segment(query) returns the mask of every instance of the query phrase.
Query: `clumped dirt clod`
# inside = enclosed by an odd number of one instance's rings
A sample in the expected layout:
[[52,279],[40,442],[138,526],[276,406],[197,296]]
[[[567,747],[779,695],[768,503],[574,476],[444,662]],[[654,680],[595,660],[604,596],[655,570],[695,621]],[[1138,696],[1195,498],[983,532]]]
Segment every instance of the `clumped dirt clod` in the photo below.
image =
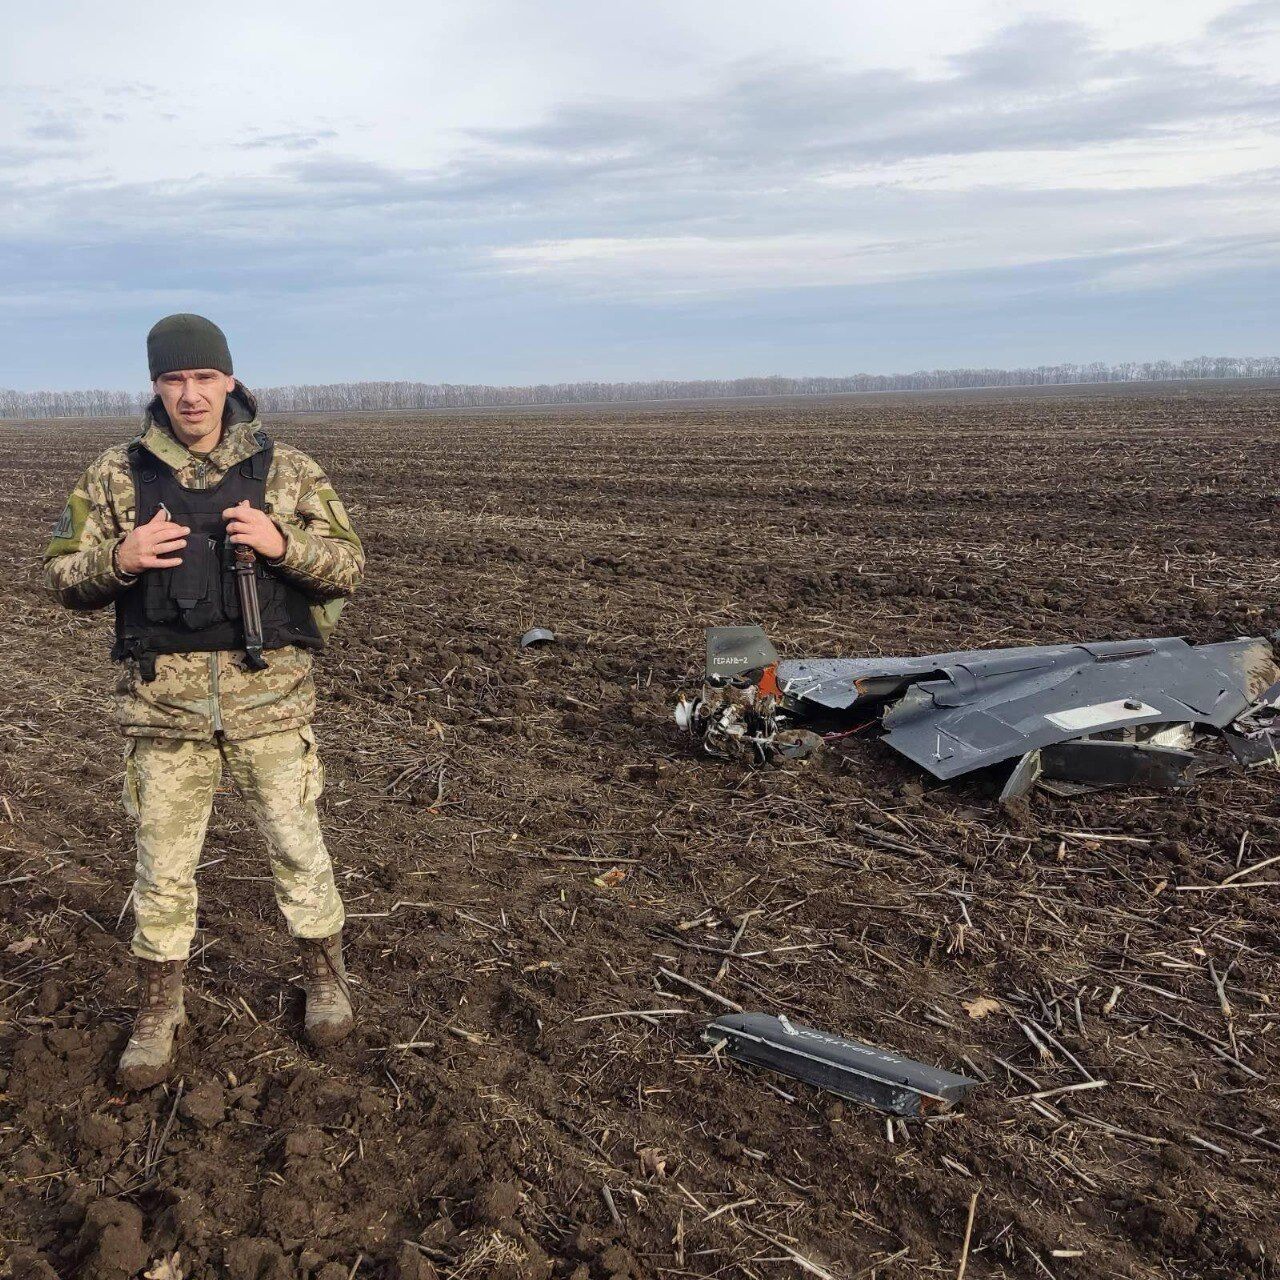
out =
[[[785,654],[906,652],[1165,634],[1209,641],[1279,626],[1274,532],[1280,388],[1165,387],[504,414],[280,418],[272,427],[324,461],[368,545],[370,573],[320,666],[326,824],[345,897],[358,1026],[348,1042],[320,1056],[302,1043],[295,955],[271,899],[264,855],[232,793],[219,796],[201,871],[202,918],[188,975],[188,1025],[173,1081],[136,1097],[117,1091],[111,1073],[134,1007],[127,950],[132,839],[118,802],[122,762],[106,713],[109,615],[67,615],[41,593],[38,555],[75,475],[132,424],[0,424],[0,529],[9,564],[0,632],[8,662],[0,715],[0,1256],[17,1276],[125,1277],[172,1265],[190,1277],[447,1279],[801,1275],[954,1276],[975,1190],[970,1277],[1274,1277],[1277,1273],[1277,896],[1266,861],[1280,853],[1277,775],[1221,769],[1188,794],[1122,792],[1000,809],[979,780],[944,788],[860,737],[803,763],[757,773],[697,754],[669,717],[676,690],[698,681],[706,625],[758,621]],[[986,1079],[958,1115],[909,1125],[710,1056],[697,1033],[722,1008],[662,968],[725,997]],[[554,627],[557,644],[521,651],[518,638],[534,623]]]

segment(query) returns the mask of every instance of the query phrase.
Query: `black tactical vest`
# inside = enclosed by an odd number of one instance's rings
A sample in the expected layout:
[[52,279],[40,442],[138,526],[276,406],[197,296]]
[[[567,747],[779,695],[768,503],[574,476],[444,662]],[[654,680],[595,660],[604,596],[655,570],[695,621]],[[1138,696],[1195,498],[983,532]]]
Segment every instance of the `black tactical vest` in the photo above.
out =
[[[137,441],[129,446],[129,459],[135,487],[135,521],[140,526],[153,518],[163,503],[174,522],[190,528],[180,567],[147,570],[116,599],[116,640],[111,655],[114,660],[138,659],[145,678],[153,678],[155,654],[243,649],[245,642],[234,570],[233,545],[226,538],[222,511],[247,499],[252,506],[265,510],[266,482],[273,455],[273,441],[261,430],[255,435],[260,450],[227,473],[217,485],[206,489],[187,489],[180,484],[173,469]],[[323,646],[306,595],[258,561],[257,584],[266,650],[292,645],[316,649]]]

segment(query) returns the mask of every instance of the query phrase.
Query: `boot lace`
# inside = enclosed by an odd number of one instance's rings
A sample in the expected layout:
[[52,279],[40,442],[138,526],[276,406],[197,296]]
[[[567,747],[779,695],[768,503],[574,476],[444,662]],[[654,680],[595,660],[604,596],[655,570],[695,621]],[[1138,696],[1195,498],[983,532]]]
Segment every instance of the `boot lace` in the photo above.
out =
[[159,1033],[170,1010],[170,1003],[166,989],[169,976],[164,968],[153,970],[149,969],[146,973],[141,1002],[135,1022],[135,1036],[148,1039]]
[[303,940],[304,965],[310,996],[319,1005],[330,1005],[335,1002],[340,990],[351,1003],[351,990],[349,984],[337,966],[323,940]]

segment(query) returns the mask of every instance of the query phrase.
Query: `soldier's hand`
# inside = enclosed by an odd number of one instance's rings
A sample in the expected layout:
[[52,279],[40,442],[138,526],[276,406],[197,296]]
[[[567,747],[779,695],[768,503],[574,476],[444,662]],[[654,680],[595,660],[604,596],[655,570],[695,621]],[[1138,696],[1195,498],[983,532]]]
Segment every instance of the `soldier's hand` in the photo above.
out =
[[167,511],[162,507],[150,521],[133,529],[120,544],[116,552],[116,563],[121,572],[133,576],[150,569],[177,567],[183,561],[178,553],[186,546],[186,537],[190,529],[171,520]]
[[285,554],[286,546],[285,538],[270,516],[262,510],[252,507],[246,498],[234,507],[224,510],[222,514],[227,523],[228,540],[233,544],[248,546],[267,560],[276,560]]

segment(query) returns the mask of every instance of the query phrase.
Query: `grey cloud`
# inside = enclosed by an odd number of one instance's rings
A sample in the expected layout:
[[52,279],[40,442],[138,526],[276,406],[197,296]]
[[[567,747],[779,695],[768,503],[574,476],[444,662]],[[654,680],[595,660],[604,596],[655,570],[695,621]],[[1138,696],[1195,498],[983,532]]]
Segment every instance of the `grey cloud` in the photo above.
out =
[[[50,160],[76,158],[80,153],[80,147],[65,145],[45,145],[0,145],[0,178],[32,173],[41,165]],[[0,201],[8,194],[0,184]],[[11,198],[16,198],[21,194],[14,190]]]
[[307,184],[320,187],[329,186],[341,187],[348,186],[374,187],[389,193],[394,190],[402,190],[412,179],[411,175],[383,164],[354,157],[335,155],[327,155],[282,166],[281,171]]
[[813,191],[813,179],[844,168],[1000,150],[1071,149],[1110,143],[1151,141],[1216,126],[1237,129],[1246,121],[1262,126],[1280,119],[1280,91],[1167,48],[1115,51],[1099,47],[1082,24],[1036,20],[1011,27],[953,60],[944,74],[927,77],[900,70],[851,71],[810,62],[741,65],[727,81],[704,93],[674,102],[582,103],[563,106],[539,122],[514,129],[473,131],[471,151],[438,173],[394,171],[321,156],[294,170],[297,180],[329,198],[352,198],[357,185],[392,202],[467,205],[515,221],[533,215],[563,219],[578,235],[591,226],[669,228],[727,218],[736,223],[763,220],[779,228],[824,208],[846,210],[852,197]]
[[1270,122],[1280,116],[1280,94],[1274,85],[1256,83],[1165,50],[1110,51],[1099,48],[1081,24],[1041,20],[1017,24],[951,61],[951,74],[926,77],[907,71],[848,71],[821,63],[747,67],[725,85],[677,103],[584,103],[563,107],[546,121],[523,128],[486,131],[477,138],[494,146],[554,156],[568,152],[609,154],[620,165],[693,163],[729,171],[766,165],[783,173],[821,161],[833,164],[891,160],[932,154],[1083,144],[1148,136],[1185,125],[1251,116]]
[[1214,18],[1208,28],[1211,35],[1236,37],[1250,35],[1259,35],[1276,30],[1280,25],[1280,14],[1274,0],[1252,0],[1252,2],[1235,6]]
[[37,141],[76,141],[84,135],[80,126],[64,118],[51,117],[27,127],[24,132],[27,137]]
[[159,96],[160,91],[156,86],[144,83],[131,82],[110,85],[106,86],[103,91],[106,96],[117,98],[124,97],[145,100],[152,100]]
[[107,187],[95,196],[94,216],[106,219],[117,204],[131,216],[190,217],[216,225],[256,209],[293,210],[301,221],[336,210],[358,215],[472,219],[504,238],[529,234],[548,237],[645,231],[653,235],[693,226],[713,234],[727,226],[780,229],[847,217],[852,202],[868,206],[894,198],[882,191],[842,192],[819,188],[823,175],[864,165],[996,150],[1075,147],[1149,139],[1246,121],[1264,124],[1280,118],[1280,91],[1166,48],[1116,52],[1099,47],[1080,23],[1042,20],[1014,25],[953,59],[942,74],[927,76],[900,70],[855,71],[809,62],[741,64],[722,84],[680,101],[570,103],[530,126],[465,134],[461,154],[433,171],[398,168],[330,150],[332,129],[257,134],[238,146],[286,153],[267,177],[189,184],[179,192]]
[[[822,185],[822,176],[863,165],[1004,149],[1082,147],[1197,131],[1219,122],[1273,121],[1280,111],[1277,88],[1228,74],[1177,50],[1114,51],[1100,48],[1079,23],[1041,21],[1018,24],[950,61],[941,74],[927,76],[899,70],[849,71],[830,64],[759,62],[737,66],[724,82],[683,100],[568,104],[528,127],[471,132],[456,158],[432,171],[399,168],[331,150],[333,130],[256,133],[238,146],[283,153],[265,176],[195,180],[181,184],[94,184],[23,189],[33,242],[55,243],[67,226],[104,249],[85,265],[84,276],[128,276],[131,262],[182,274],[182,258],[166,259],[164,245],[207,245],[212,272],[231,259],[260,274],[261,285],[282,294],[316,287],[348,290],[485,277],[494,248],[589,238],[848,236],[861,253],[890,238],[921,246],[974,226],[1020,228],[1056,213],[1065,225],[1114,210],[1115,236],[1064,230],[1046,261],[1077,247],[1074,272],[1122,281],[1120,255],[1135,253],[1128,279],[1155,279],[1170,270],[1171,254],[1140,248],[1148,222],[1206,227],[1199,250],[1193,240],[1177,250],[1209,271],[1239,259],[1209,241],[1220,194],[1209,183],[1148,191],[1057,191],[1048,172],[1040,190],[929,191],[882,186],[847,189]],[[1271,200],[1274,174],[1232,182],[1231,201]],[[1248,253],[1264,260],[1273,247],[1249,242]],[[15,238],[0,228],[0,249]]]
[[[526,158],[475,151],[435,171],[407,171],[349,156],[330,155],[316,156],[280,165],[276,171],[306,189],[318,202],[355,207],[373,203],[402,206],[423,205],[460,216],[465,212],[517,221],[529,215],[543,216],[583,191],[593,192],[592,199],[608,204],[626,188],[626,176],[612,160],[561,155]],[[625,192],[630,200],[644,193],[633,190]]]
[[311,132],[295,131],[267,134],[260,134],[235,144],[240,149],[248,150],[252,149],[298,151],[312,150],[323,143],[338,136],[335,131],[326,129]]
[[28,93],[26,97],[29,104],[25,113],[28,121],[22,131],[23,136],[38,144],[79,142],[84,136],[83,123],[92,120],[99,113],[76,101],[59,101],[54,105],[50,105],[47,96],[43,99]]
[[1275,270],[1280,263],[1280,236],[1273,234],[1205,235],[1196,238],[1108,255],[1105,260],[1089,262],[1074,291],[1080,294],[1149,294],[1179,287],[1190,281],[1238,277],[1243,273],[1255,273],[1260,276]]
[[1022,22],[998,32],[988,41],[948,60],[962,82],[980,83],[991,89],[1023,89],[1042,94],[1050,89],[1073,88],[1098,65],[1100,56],[1087,28],[1068,20],[1040,19]]

